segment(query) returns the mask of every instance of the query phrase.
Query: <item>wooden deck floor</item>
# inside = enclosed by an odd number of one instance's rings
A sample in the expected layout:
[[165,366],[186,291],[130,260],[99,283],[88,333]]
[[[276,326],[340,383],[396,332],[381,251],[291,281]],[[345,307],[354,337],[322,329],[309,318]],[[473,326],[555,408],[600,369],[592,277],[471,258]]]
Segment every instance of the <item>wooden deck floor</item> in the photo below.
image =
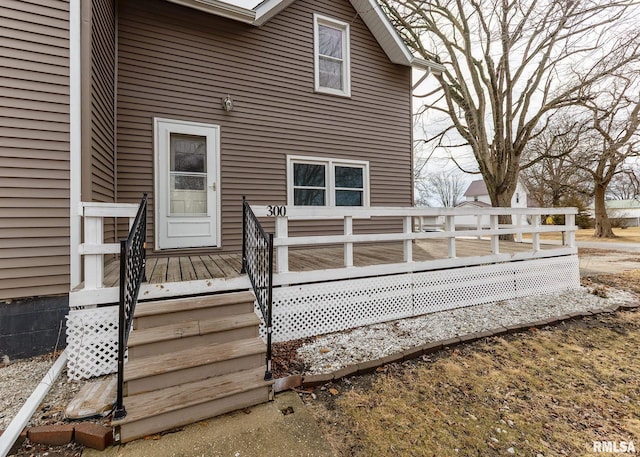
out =
[[[147,279],[150,284],[157,284],[195,280],[203,280],[219,278],[233,278],[241,276],[241,253],[198,255],[177,257],[151,256],[147,258]],[[333,247],[293,250],[289,252],[289,271],[308,271],[343,267],[343,247]],[[374,246],[354,245],[354,266],[362,266],[403,262],[403,248],[401,242],[380,244]],[[413,247],[413,261],[422,261],[447,258],[448,248],[446,240],[418,240]],[[491,254],[490,240],[456,239],[458,257],[469,257]],[[116,287],[119,279],[118,260],[114,259],[107,262],[105,266],[105,287]],[[500,241],[500,248],[503,253],[525,252],[531,250],[531,244]],[[542,245],[542,249],[555,247]]]

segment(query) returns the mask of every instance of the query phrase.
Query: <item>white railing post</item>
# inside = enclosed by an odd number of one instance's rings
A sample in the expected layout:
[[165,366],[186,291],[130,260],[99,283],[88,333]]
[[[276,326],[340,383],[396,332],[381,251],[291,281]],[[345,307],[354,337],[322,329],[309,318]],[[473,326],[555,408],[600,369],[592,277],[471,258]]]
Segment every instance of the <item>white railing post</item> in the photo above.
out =
[[[499,235],[493,234],[491,237],[491,248],[492,254],[500,254],[499,247]],[[499,229],[499,215],[490,215],[490,227],[491,231]]]
[[[84,289],[97,289],[103,287],[104,254],[92,253],[94,254],[85,254],[84,265],[84,278],[85,282]],[[85,244],[97,246],[102,245],[104,241],[103,230],[103,217],[96,216],[86,217],[84,221],[84,239]]]
[[[476,229],[479,231],[483,230],[482,229],[482,225],[483,215],[480,213],[476,215]],[[481,234],[478,234],[477,239],[480,240],[481,240],[482,236]]]
[[570,229],[566,232],[565,241],[565,245],[573,249],[576,245],[575,238],[575,214],[565,214],[565,226]]
[[[412,245],[413,241],[410,239],[404,240],[403,244],[404,248],[404,262],[413,262],[412,255]],[[412,216],[405,216],[403,219],[403,233],[408,234],[412,234]]]
[[534,252],[540,251],[540,235],[539,231],[540,225],[540,215],[532,215],[532,248]]
[[[287,273],[289,270],[288,246],[277,246],[276,251],[276,257],[277,273]],[[287,216],[277,216],[275,226],[275,236],[276,240],[287,239],[288,237],[288,221]]]
[[[519,213],[515,215],[516,223],[516,228],[520,229],[522,226],[522,219],[523,215]],[[519,232],[516,235],[516,242],[521,243],[522,243],[522,234],[523,233]]]
[[[353,243],[346,242],[344,245],[344,267],[353,267]],[[353,234],[353,216],[344,216],[344,235],[348,236]]]
[[447,215],[449,216],[445,216],[445,231],[449,233],[448,242],[448,258],[456,258],[456,254],[455,223],[455,216]]

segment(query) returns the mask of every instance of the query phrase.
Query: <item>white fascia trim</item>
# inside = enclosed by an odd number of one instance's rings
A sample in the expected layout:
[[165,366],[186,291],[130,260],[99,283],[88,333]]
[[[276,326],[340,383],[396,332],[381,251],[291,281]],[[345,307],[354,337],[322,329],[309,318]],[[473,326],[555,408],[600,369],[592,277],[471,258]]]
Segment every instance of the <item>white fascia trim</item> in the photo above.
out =
[[411,52],[379,5],[376,0],[350,0],[352,5],[372,32],[377,40],[381,45],[389,58],[393,63],[408,66],[415,66],[421,68],[430,68],[435,71],[443,71],[444,67],[436,63],[420,58],[414,56]]
[[247,9],[216,0],[167,0],[173,3],[199,10],[208,13],[217,15],[249,24],[254,24],[256,17],[256,11]]
[[440,73],[445,71],[445,67],[442,65],[422,58],[416,57],[412,57],[411,66],[417,68],[425,70],[430,70],[435,73]]
[[260,26],[262,25],[275,16],[295,1],[293,0],[265,0],[256,7],[254,11],[255,11],[256,17],[254,21],[253,20],[253,25]]
[[70,291],[82,282],[81,271],[81,258],[79,251],[81,240],[81,216],[80,212],[81,202],[81,37],[81,0],[71,0],[69,6],[69,88],[70,92],[69,103],[70,139],[69,143],[70,153],[70,176],[69,180],[70,192],[69,210],[70,214]]
[[[391,38],[395,48],[394,56],[388,54],[389,58],[395,63],[410,66],[413,56],[390,22],[386,15],[379,6],[376,0],[350,0],[354,8],[372,31],[377,30],[376,25],[382,25],[387,35]],[[382,43],[384,40],[378,40]]]

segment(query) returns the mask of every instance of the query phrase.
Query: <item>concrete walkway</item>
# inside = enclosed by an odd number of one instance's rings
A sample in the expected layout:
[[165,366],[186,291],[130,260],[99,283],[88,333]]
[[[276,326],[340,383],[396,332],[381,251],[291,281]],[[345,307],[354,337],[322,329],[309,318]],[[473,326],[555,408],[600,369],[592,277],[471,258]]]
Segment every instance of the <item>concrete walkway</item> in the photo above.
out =
[[[584,241],[577,241],[576,244],[578,248],[598,250],[602,252],[594,253],[584,252],[579,254],[579,267],[581,276],[591,276],[599,274],[616,274],[624,271],[640,269],[640,243],[635,243]],[[560,245],[562,241],[556,240],[542,240],[541,244]]]
[[187,426],[181,431],[166,434],[153,438],[139,440],[110,448],[102,452],[88,449],[83,452],[82,457],[267,457],[336,457],[332,449],[322,434],[317,424],[304,405],[297,393],[289,391],[277,395],[274,401],[251,408],[245,411],[239,411]]
[[603,250],[617,251],[636,252],[640,253],[640,243],[609,242],[583,241],[577,241],[576,245],[580,248],[598,249]]
[[630,270],[636,270],[640,269],[640,252],[632,251],[628,252],[622,251],[605,251],[602,253],[584,253],[579,255],[579,267],[581,276],[591,276],[599,274],[615,274]]
[[[640,252],[640,243],[615,242],[597,241],[575,241],[578,248],[596,249],[600,250],[613,251],[636,252]],[[563,241],[557,240],[541,240],[541,244],[556,245],[561,245]],[[531,240],[525,240],[524,243],[531,243]]]

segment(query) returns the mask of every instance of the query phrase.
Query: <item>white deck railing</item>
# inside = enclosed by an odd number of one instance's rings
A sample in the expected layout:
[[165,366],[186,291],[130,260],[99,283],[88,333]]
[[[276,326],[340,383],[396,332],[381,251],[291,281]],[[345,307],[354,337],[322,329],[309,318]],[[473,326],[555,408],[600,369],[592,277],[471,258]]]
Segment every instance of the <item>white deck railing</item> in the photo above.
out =
[[[252,206],[257,216],[262,218],[275,217],[275,235],[276,269],[273,285],[299,284],[322,281],[441,269],[575,254],[575,215],[578,211],[574,208],[417,208],[401,207],[335,208]],[[104,243],[104,220],[123,218],[131,222],[135,216],[138,204],[85,202],[80,208],[84,223],[84,240],[77,250],[84,260],[84,282],[72,291],[69,302],[73,307],[104,303],[117,302],[117,287],[105,287],[104,255],[119,253],[119,243]],[[289,271],[289,247],[311,247],[323,245],[344,245],[343,267],[311,271]],[[231,279],[187,281],[173,284],[171,288],[143,284],[143,292],[146,298],[164,297],[192,293],[204,293],[215,290],[234,290],[244,286],[247,282],[245,277]],[[354,266],[354,243],[403,242],[403,262],[378,265]],[[321,227],[324,221],[342,221],[343,232],[335,235],[289,236],[289,221],[317,221]],[[403,221],[402,230],[395,233],[370,233],[354,234],[352,221],[377,217],[391,217]],[[426,261],[414,261],[413,242],[424,239],[446,239],[448,246],[446,258]],[[490,238],[491,254],[485,255],[457,257],[456,239],[461,237]],[[522,234],[531,234],[531,251],[515,253],[501,253],[499,236],[504,234],[514,234],[516,241],[522,241]],[[540,249],[540,234],[548,232],[563,232],[563,245],[550,249]],[[565,215],[565,225],[542,225],[540,218],[544,215]],[[499,216],[512,215],[513,224],[499,224]],[[424,227],[442,231],[423,231]],[[270,214],[286,214],[279,216],[270,216]]]
[[129,229],[135,218],[138,208],[138,204],[110,203],[82,202],[81,207],[81,213],[84,223],[84,242],[79,245],[79,253],[84,259],[84,283],[82,289],[87,290],[96,290],[104,288],[104,254],[120,254],[120,243],[104,243],[104,218],[111,218],[115,219],[122,218],[128,219]]
[[[575,254],[575,222],[576,208],[410,208],[384,207],[357,208],[336,208],[252,206],[256,216],[265,218],[270,217],[275,218],[276,284],[289,284],[298,282],[337,279],[370,275],[396,273],[419,270],[413,259],[413,240],[446,239],[448,244],[448,255],[446,259],[419,263],[427,269],[429,263],[437,262],[443,268],[525,258],[535,258],[559,255]],[[344,268],[325,271],[314,276],[314,272],[289,272],[289,247],[332,245],[344,245]],[[403,264],[377,265],[366,267],[353,267],[353,243],[403,242]],[[341,235],[289,236],[289,221],[342,220],[344,229]],[[402,232],[353,234],[353,219],[369,219],[374,217],[393,217],[403,220]],[[472,258],[456,259],[456,239],[461,237],[490,238],[492,255],[476,259]],[[521,243],[523,234],[531,234],[531,252],[524,255],[510,254],[500,255],[500,235],[515,235],[515,240]],[[555,252],[540,252],[540,234],[550,232],[563,232],[563,243]],[[456,218],[474,216],[477,221],[476,228],[456,230]],[[542,215],[565,215],[565,225],[541,225]],[[499,224],[499,216],[512,216],[514,224]],[[421,231],[425,227],[442,227],[441,231]],[[481,222],[488,217],[489,227]],[[358,273],[346,269],[358,269]]]

